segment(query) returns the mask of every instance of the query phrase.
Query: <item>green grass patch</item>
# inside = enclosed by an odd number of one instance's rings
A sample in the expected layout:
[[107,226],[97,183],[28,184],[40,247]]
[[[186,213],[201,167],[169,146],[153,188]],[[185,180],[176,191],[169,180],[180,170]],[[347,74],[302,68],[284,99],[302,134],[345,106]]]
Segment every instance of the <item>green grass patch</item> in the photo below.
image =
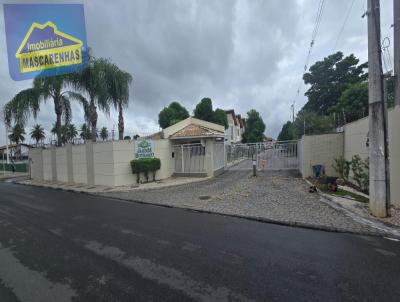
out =
[[359,202],[365,203],[369,203],[369,199],[368,198],[358,194],[342,189],[338,188],[339,189],[335,192],[329,190],[327,185],[321,184],[323,185],[318,185],[318,188],[323,192],[332,195],[340,197],[348,198]]

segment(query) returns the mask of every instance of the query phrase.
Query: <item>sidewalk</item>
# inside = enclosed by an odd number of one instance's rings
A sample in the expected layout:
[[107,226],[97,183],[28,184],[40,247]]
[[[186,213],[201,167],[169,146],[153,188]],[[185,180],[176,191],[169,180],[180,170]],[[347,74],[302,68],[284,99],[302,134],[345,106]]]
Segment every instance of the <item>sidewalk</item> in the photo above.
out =
[[41,181],[33,180],[27,180],[17,181],[18,184],[27,185],[50,188],[82,193],[91,193],[114,192],[120,192],[143,191],[155,189],[160,189],[174,186],[178,186],[192,183],[196,183],[208,180],[211,178],[209,177],[200,178],[186,177],[172,177],[163,180],[141,184],[135,184],[131,186],[120,186],[116,187],[95,185],[90,186],[85,184],[70,184],[62,182]]
[[14,173],[9,171],[5,171],[5,173],[2,171],[0,171],[0,181],[1,181],[14,178],[29,177],[29,173],[23,172],[14,172]]

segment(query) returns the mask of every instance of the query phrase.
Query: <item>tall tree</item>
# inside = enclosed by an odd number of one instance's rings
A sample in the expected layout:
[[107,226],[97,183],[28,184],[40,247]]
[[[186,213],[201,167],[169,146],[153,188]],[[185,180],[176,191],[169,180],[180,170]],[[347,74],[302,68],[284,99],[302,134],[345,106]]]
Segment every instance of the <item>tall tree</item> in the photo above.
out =
[[325,115],[320,115],[314,112],[309,112],[301,111],[297,116],[293,125],[294,129],[293,132],[294,134],[294,138],[300,138],[304,134],[310,135],[313,134],[319,134],[328,133],[334,131],[335,127],[333,116]]
[[66,125],[65,126],[65,137],[67,142],[72,143],[75,138],[77,137],[78,133],[78,132],[75,125],[73,124],[68,124]]
[[203,98],[196,106],[194,110],[194,117],[199,119],[202,120],[212,122],[214,121],[214,113],[212,105],[212,102],[210,98]]
[[[73,74],[71,79],[74,88],[78,91],[87,93],[89,99],[87,102],[87,113],[90,123],[88,124],[90,128],[92,141],[96,141],[97,133],[97,118],[98,120],[97,108],[109,115],[110,105],[108,91],[108,87],[106,79],[106,75],[110,62],[107,60],[102,58],[98,59],[90,55],[86,68],[78,72]],[[83,97],[79,100],[84,101]]]
[[56,124],[57,144],[61,146],[61,132],[62,120],[63,114],[65,119],[71,119],[71,113],[69,95],[70,91],[66,89],[70,80],[70,75],[54,75],[56,76],[34,78],[33,87],[23,90],[14,96],[15,97],[5,105],[4,110],[6,121],[10,126],[12,120],[14,120],[16,124],[24,125],[32,113],[35,118],[40,108],[40,104],[49,99],[53,100],[55,115],[56,113]]
[[87,124],[85,123],[81,125],[80,132],[80,137],[85,141],[91,139],[92,134]]
[[12,126],[11,132],[8,137],[11,140],[9,141],[16,143],[14,144],[18,144],[24,141],[25,139],[24,135],[26,134],[23,125],[19,124],[16,124],[13,128]]
[[100,136],[103,141],[107,140],[108,138],[108,129],[105,127],[103,127],[100,132]]
[[266,127],[261,116],[260,115],[256,110],[252,109],[247,113],[246,126],[244,134],[243,132],[242,142],[245,143],[251,143],[262,142],[263,140],[263,135],[265,131]]
[[214,116],[213,121],[217,124],[224,126],[226,130],[228,127],[228,122],[227,115],[223,109],[217,108],[214,113]]
[[305,84],[312,85],[305,94],[308,98],[308,102],[304,106],[302,110],[305,111],[311,111],[323,115],[328,114],[330,109],[337,104],[343,92],[349,85],[357,83],[363,82],[367,79],[367,75],[364,71],[367,67],[367,63],[358,65],[360,61],[352,54],[346,57],[344,57],[342,52],[337,52],[327,57],[322,61],[318,61],[310,67],[309,72],[305,73],[303,77]]
[[368,82],[363,82],[361,83],[356,83],[348,86],[342,93],[338,103],[332,109],[336,116],[342,120],[343,124],[347,122],[351,122],[364,117],[368,115]]
[[105,79],[107,84],[107,93],[112,105],[113,105],[118,112],[118,120],[119,140],[123,140],[124,134],[124,125],[123,110],[127,108],[129,103],[129,85],[132,81],[132,77],[129,73],[119,69],[119,67],[107,61],[105,64],[106,71],[105,75]]
[[170,103],[168,107],[164,107],[160,112],[159,115],[159,119],[158,119],[160,127],[164,129],[176,123],[189,117],[189,114],[186,108],[182,106],[179,102],[175,101],[171,103]]
[[40,124],[36,124],[31,130],[30,134],[32,139],[34,139],[36,142],[36,147],[39,143],[39,141],[43,140],[45,138],[45,134],[44,129]]
[[293,128],[293,124],[291,121],[287,121],[283,126],[280,133],[279,134],[277,139],[278,141],[282,141],[293,140],[294,138],[293,133],[294,129]]

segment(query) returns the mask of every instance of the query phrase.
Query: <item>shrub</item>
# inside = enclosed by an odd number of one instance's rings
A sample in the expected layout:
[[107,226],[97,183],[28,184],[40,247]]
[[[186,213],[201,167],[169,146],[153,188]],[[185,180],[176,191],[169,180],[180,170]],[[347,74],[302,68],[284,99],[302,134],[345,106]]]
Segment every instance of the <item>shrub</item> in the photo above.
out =
[[159,158],[142,158],[140,159],[133,160],[132,159],[131,164],[132,173],[137,175],[137,181],[139,184],[140,178],[140,173],[144,173],[145,175],[147,183],[148,181],[148,173],[151,172],[153,173],[153,181],[155,181],[155,175],[156,171],[160,169],[161,166],[161,162]]
[[356,183],[360,189],[362,191],[368,194],[369,190],[369,162],[368,158],[364,160],[363,161],[359,155],[354,155],[352,158],[351,163],[351,167],[353,174],[353,178]]
[[351,166],[351,162],[345,160],[343,156],[334,159],[335,163],[332,166],[334,170],[338,173],[343,180],[348,180]]

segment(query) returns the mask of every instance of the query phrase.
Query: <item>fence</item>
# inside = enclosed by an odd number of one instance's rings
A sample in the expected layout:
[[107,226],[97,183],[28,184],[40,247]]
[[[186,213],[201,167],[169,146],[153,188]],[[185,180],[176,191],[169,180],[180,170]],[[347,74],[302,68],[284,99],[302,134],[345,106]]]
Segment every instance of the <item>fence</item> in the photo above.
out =
[[173,146],[175,161],[175,173],[202,173],[206,172],[205,162],[205,147],[200,144],[184,144],[180,145],[175,145]]
[[214,142],[213,147],[213,165],[214,171],[223,168],[225,165],[225,159],[224,142]]
[[264,144],[257,146],[257,163],[259,169],[270,169],[274,170],[287,169],[298,169],[298,145],[297,141],[283,141],[281,142],[277,142],[270,144]]

